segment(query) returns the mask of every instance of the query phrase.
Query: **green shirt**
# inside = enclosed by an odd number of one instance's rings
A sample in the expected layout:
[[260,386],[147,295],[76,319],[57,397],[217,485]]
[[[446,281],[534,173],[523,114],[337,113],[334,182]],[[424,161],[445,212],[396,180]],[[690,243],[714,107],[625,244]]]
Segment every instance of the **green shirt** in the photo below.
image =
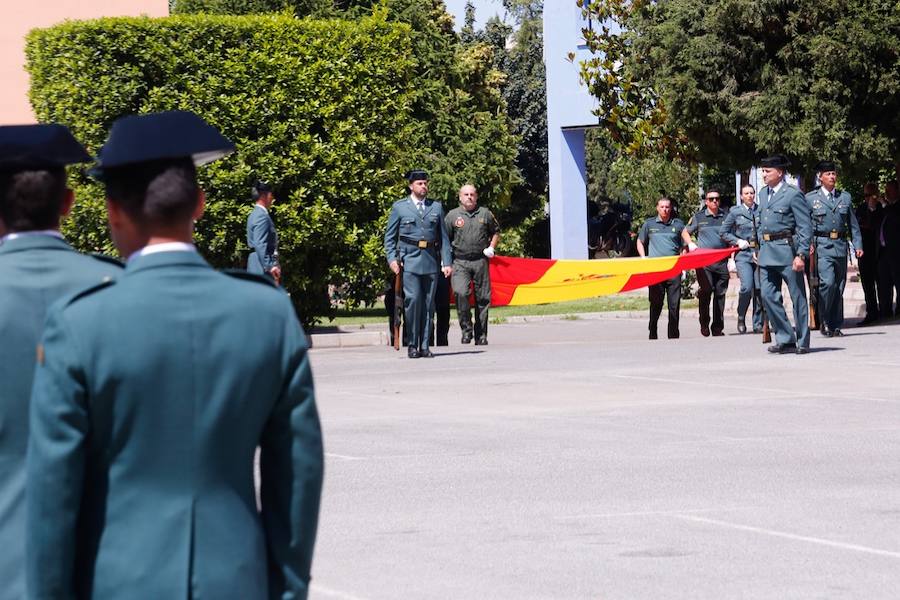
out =
[[499,224],[490,210],[484,207],[479,207],[470,212],[459,206],[449,211],[445,218],[445,223],[454,257],[462,257],[476,255],[480,258],[483,250],[488,247],[493,236],[499,232]]
[[681,233],[685,226],[681,220],[675,217],[666,222],[661,221],[658,216],[647,219],[642,225],[639,231],[638,238],[644,245],[646,249],[646,255],[650,257],[669,256],[675,256],[679,254],[682,247]]

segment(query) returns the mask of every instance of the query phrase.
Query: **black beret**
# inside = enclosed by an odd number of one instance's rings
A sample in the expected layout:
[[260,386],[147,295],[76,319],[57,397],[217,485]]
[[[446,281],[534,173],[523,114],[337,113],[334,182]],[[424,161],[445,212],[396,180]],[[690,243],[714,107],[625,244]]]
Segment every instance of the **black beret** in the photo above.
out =
[[90,156],[65,126],[57,124],[35,124],[31,125],[18,125],[0,126],[0,170],[7,171],[37,170],[62,167],[66,165],[90,161]]
[[760,164],[761,167],[785,169],[790,166],[791,163],[787,157],[781,154],[776,154],[763,159]]
[[186,111],[165,112],[126,116],[116,120],[113,124],[106,142],[97,157],[97,167],[91,170],[90,174],[102,180],[104,170],[128,166],[146,162],[170,159],[191,158],[196,166],[211,162],[235,150],[235,145],[216,129],[194,113]]
[[423,170],[418,169],[414,169],[407,173],[407,180],[411,183],[418,180],[428,180],[429,178],[427,172]]
[[814,170],[818,173],[833,171],[837,171],[836,164],[832,161],[827,160],[823,160],[816,164]]

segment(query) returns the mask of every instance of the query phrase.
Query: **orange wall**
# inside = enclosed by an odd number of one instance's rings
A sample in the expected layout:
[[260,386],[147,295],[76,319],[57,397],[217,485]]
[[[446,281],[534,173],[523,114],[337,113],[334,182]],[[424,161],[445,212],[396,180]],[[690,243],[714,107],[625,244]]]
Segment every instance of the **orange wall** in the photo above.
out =
[[68,19],[90,19],[107,16],[135,16],[144,15],[156,17],[168,16],[168,0],[5,0],[0,28],[0,81],[2,85],[0,96],[0,124],[31,123],[35,121],[27,96],[29,77],[24,67],[25,61],[24,48],[25,36],[31,29],[48,27]]

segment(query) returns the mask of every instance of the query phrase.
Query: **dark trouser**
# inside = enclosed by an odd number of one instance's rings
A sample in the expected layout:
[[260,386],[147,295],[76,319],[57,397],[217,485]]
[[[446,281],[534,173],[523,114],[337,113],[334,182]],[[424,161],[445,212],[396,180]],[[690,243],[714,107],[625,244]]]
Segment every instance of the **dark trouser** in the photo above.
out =
[[[784,266],[765,266],[760,268],[762,298],[767,312],[767,317],[774,332],[775,340],[778,344],[787,344],[796,343],[798,347],[809,348],[810,343],[809,316],[805,285],[803,272],[793,271],[791,264]],[[783,283],[787,283],[793,306],[794,326],[790,323],[785,310],[781,291]]]
[[431,330],[431,334],[430,341],[432,345],[441,346],[448,346],[448,338],[450,314],[450,295],[448,278],[444,277],[443,273],[438,273],[435,297],[435,328]]
[[846,282],[847,266],[847,256],[843,254],[839,256],[830,256],[820,252],[817,261],[819,284],[819,301],[817,309],[819,313],[819,322],[832,330],[841,328],[843,323],[843,294]]
[[897,285],[900,285],[900,279],[896,278],[897,265],[895,265],[895,259],[888,250],[883,247],[880,250],[877,262],[878,275],[877,280],[877,291],[879,310],[879,316],[882,318],[892,318],[894,315],[894,290]]
[[724,329],[724,316],[725,300],[729,278],[727,266],[727,261],[721,261],[696,271],[699,288],[698,296],[699,302],[699,321],[702,327],[710,327],[710,305],[712,299],[712,324],[711,329],[713,334],[721,334]]
[[487,338],[489,311],[491,299],[491,287],[490,283],[488,258],[473,260],[455,259],[453,264],[452,285],[455,296],[459,323],[463,336],[467,337],[473,335],[473,324],[470,297],[470,287],[474,282],[475,300],[477,309],[474,324],[474,338]]
[[655,335],[657,331],[657,323],[662,311],[663,298],[666,298],[668,313],[668,338],[679,338],[679,319],[681,287],[681,275],[654,285],[649,286],[650,316],[649,331]]
[[437,278],[442,275],[438,273],[422,274],[417,274],[404,270],[403,275],[404,305],[404,314],[408,326],[407,330],[408,346],[424,351],[429,349],[429,336],[432,326],[435,305],[434,298],[437,285]]
[[735,258],[736,267],[740,282],[739,298],[737,310],[739,318],[744,319],[752,302],[752,326],[754,330],[761,330],[763,326],[759,283],[757,272],[758,268],[756,264],[752,259],[752,255],[750,250],[738,252]]
[[866,308],[866,316],[872,319],[877,318],[879,313],[878,308],[877,291],[877,262],[874,247],[865,248],[863,256],[858,261],[859,272],[865,298]]

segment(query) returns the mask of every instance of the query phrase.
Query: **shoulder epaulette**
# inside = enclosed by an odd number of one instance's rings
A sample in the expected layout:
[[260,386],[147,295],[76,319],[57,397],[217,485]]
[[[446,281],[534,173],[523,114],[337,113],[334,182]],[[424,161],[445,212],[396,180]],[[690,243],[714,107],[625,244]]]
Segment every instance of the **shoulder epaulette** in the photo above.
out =
[[119,259],[109,255],[101,253],[91,253],[90,256],[97,260],[123,268],[125,267],[125,263]]
[[66,307],[83,298],[91,295],[98,291],[114,285],[116,280],[111,277],[106,277],[99,283],[91,286],[71,295],[65,302]]
[[264,284],[277,289],[277,287],[273,280],[265,276],[249,272],[245,270],[236,268],[232,268],[230,269],[224,269],[220,272],[229,276],[240,279]]

